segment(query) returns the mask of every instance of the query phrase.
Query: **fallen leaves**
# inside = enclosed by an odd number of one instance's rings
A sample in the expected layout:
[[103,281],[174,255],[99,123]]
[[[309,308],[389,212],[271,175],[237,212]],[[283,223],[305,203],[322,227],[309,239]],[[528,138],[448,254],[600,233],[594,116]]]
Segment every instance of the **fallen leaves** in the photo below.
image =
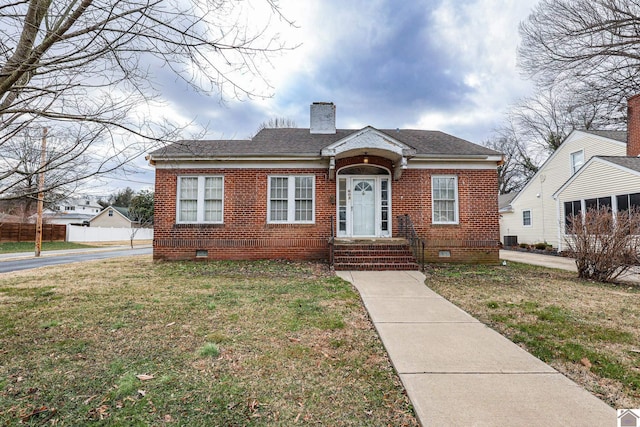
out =
[[135,377],[142,381],[146,381],[149,380],[154,379],[154,376],[152,375],[143,374],[139,374]]
[[49,408],[45,406],[33,409],[31,412],[20,416],[21,420],[24,424],[29,421],[33,418],[38,418],[39,423],[46,423],[49,419],[53,417],[57,411],[55,408]]

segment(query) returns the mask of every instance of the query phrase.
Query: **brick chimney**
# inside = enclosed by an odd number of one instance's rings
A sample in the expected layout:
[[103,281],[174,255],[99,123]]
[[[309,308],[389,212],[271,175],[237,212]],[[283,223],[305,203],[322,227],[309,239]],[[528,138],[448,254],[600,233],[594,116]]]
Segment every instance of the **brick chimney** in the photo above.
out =
[[628,99],[627,114],[627,156],[631,156],[636,157],[640,155],[640,94],[638,94]]
[[310,111],[310,134],[336,134],[336,106],[331,102],[315,102],[311,104]]

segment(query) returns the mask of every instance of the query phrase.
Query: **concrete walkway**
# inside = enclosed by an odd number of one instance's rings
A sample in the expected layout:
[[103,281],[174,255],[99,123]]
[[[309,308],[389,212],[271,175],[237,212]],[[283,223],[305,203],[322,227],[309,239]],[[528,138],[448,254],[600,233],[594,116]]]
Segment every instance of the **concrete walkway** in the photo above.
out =
[[336,272],[342,278],[352,283],[357,288],[388,354],[406,389],[422,426],[501,426],[514,425],[551,427],[556,426],[616,426],[615,410],[555,370],[438,295],[424,284],[425,276],[418,272],[354,272]]

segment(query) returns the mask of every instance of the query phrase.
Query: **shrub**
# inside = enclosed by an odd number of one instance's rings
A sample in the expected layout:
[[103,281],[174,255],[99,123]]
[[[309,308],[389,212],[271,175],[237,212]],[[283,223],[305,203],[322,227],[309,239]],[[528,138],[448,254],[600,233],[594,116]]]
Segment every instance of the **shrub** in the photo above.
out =
[[529,245],[525,243],[520,243],[519,246],[520,248],[525,249],[529,248]]
[[547,243],[546,243],[540,242],[542,243],[537,243],[534,245],[536,250],[546,250],[547,246]]
[[599,209],[590,209],[583,214],[572,215],[569,219],[566,231],[565,240],[571,253],[575,258],[579,277],[602,282],[611,282],[627,271],[633,266],[638,264],[638,251],[640,247],[640,211],[634,208],[628,211],[619,212],[615,217],[609,208],[604,207]]

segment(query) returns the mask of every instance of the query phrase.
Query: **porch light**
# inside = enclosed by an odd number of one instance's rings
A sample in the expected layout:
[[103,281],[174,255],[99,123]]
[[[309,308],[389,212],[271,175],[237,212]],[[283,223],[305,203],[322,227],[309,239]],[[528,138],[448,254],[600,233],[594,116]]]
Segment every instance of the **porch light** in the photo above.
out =
[[369,160],[366,152],[365,151],[364,156],[363,162],[366,164],[370,163],[369,162]]

